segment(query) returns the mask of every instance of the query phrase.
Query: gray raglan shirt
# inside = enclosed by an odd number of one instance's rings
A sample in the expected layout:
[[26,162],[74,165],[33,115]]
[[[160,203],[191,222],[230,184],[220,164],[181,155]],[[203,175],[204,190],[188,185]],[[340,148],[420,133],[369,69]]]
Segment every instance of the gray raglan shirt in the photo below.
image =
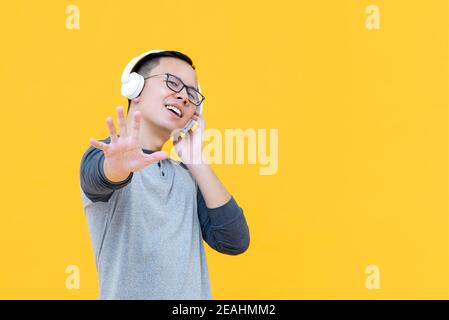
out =
[[[170,159],[160,161],[130,175],[124,182],[114,183],[108,180],[103,172],[104,152],[90,146],[82,158],[80,172],[81,194],[95,256],[100,288],[100,299],[212,299],[207,263],[202,239],[206,241],[210,247],[223,254],[236,255],[245,251],[249,245],[249,230],[242,210],[233,197],[223,206],[211,209],[207,207],[196,181],[183,163]],[[142,149],[144,153],[151,154],[151,150]],[[110,137],[101,141],[110,143]]]

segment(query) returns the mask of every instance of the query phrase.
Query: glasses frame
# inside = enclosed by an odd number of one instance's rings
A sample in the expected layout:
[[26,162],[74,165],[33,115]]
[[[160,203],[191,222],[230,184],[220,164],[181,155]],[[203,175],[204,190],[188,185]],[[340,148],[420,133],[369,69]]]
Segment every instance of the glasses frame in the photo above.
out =
[[[198,104],[194,102],[189,98],[188,99],[193,105],[198,106],[205,100],[205,96],[204,96],[197,90],[194,87],[188,86],[178,77],[172,74],[168,73],[165,73],[161,74],[151,75],[143,78],[145,79],[144,80],[154,77],[158,76],[165,75],[166,77],[165,81],[168,88],[173,91],[177,93],[181,92],[185,87],[188,97],[189,95],[187,90],[190,89],[194,90],[198,95],[200,97],[200,101]],[[172,88],[168,85],[170,75],[180,81],[182,85],[181,89],[177,91]]]

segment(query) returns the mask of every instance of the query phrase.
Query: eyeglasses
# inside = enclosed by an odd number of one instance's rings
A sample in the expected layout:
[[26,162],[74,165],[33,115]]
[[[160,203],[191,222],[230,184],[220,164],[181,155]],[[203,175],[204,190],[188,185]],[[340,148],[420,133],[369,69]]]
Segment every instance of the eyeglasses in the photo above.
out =
[[149,78],[158,76],[165,75],[166,77],[165,81],[168,88],[177,93],[181,92],[184,88],[185,86],[188,96],[188,100],[193,104],[197,106],[198,106],[204,101],[205,97],[200,93],[194,87],[186,86],[181,79],[169,73],[163,73],[165,74],[160,74],[148,76],[144,78],[145,80]]

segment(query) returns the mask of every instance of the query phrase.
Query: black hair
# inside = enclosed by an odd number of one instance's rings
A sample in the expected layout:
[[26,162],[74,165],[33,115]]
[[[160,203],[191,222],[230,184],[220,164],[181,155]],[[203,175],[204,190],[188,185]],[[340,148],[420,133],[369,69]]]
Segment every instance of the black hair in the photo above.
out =
[[[158,65],[161,57],[172,57],[180,59],[188,63],[195,71],[195,67],[193,64],[192,60],[186,55],[178,51],[163,51],[161,52],[157,52],[149,54],[136,64],[130,72],[135,72],[143,76],[143,77],[148,76],[152,69]],[[131,104],[131,99],[128,99],[128,112]]]

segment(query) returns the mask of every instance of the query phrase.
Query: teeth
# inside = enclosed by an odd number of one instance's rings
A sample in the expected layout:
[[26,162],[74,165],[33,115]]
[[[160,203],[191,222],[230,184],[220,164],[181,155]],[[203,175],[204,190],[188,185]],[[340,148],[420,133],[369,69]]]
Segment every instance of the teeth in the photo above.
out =
[[171,110],[175,111],[180,118],[182,117],[182,113],[181,112],[177,107],[170,105],[166,105],[165,107],[170,110]]

